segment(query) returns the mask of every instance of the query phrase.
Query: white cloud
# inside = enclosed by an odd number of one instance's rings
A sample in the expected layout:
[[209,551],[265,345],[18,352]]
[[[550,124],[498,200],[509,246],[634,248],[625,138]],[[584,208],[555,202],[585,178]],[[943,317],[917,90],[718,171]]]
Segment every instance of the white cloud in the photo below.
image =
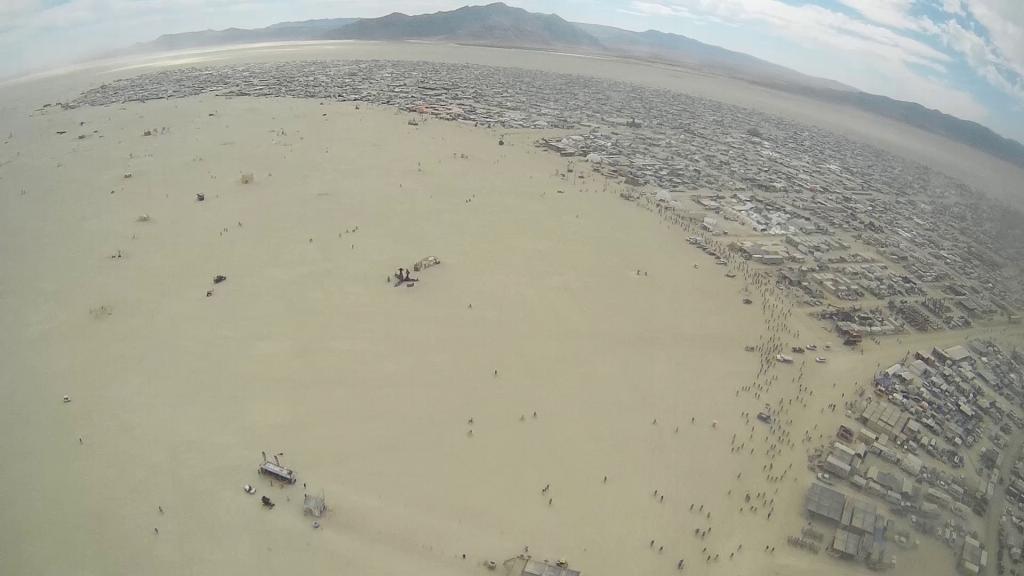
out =
[[963,0],[943,0],[942,4],[942,8],[945,13],[958,16],[965,16],[966,12],[963,5]]
[[638,1],[634,0],[630,5],[633,13],[643,15],[672,15],[681,14],[688,15],[689,11],[669,5],[652,2]]
[[[911,3],[843,0],[868,12],[877,23],[859,18],[811,4],[794,5],[778,0],[675,0],[658,3],[673,10],[684,8],[704,17],[716,17],[725,22],[756,26],[786,42],[795,43],[808,49],[804,54],[776,59],[780,63],[811,73],[841,81],[867,91],[914,102],[962,117],[980,121],[988,117],[988,112],[970,93],[942,81],[953,58],[948,54],[909,35],[907,31],[939,33],[941,28],[929,20],[912,18],[905,13]],[[931,71],[930,75],[921,74],[919,67]]]
[[948,46],[962,54],[973,68],[980,68],[990,63],[1001,61],[993,52],[986,41],[977,34],[963,27],[956,20],[950,20],[945,24],[943,39]]
[[705,21],[705,17],[694,13],[685,7],[675,4],[667,4],[656,2],[637,0],[632,0],[629,4],[629,8],[617,10],[620,12],[647,18],[668,16],[685,18],[694,21]]
[[0,5],[0,18],[6,22],[15,19],[23,17],[27,15],[41,11],[46,8],[41,0],[4,0]]
[[905,30],[911,30],[934,33],[937,29],[936,25],[929,19],[924,17],[912,16],[910,12],[915,0],[838,0],[844,5],[856,11],[869,21],[888,27]]
[[1021,102],[1024,102],[1024,87],[1019,73],[1015,72],[1014,62],[1003,57],[993,45],[977,33],[962,26],[956,20],[949,20],[943,29],[943,40],[950,48],[963,55],[968,65],[981,77],[997,89]]
[[893,62],[911,63],[942,71],[944,63],[952,61],[949,56],[927,44],[894,30],[812,4],[794,5],[777,0],[677,0],[671,3],[658,3],[671,9],[687,9],[699,15],[710,15],[727,22],[739,22],[763,24],[771,28],[772,32],[789,40],[813,47],[826,46],[873,58],[880,58]]
[[991,84],[1005,93],[1015,98],[1020,103],[1024,103],[1024,82],[1019,79],[1012,81],[1004,74],[991,64],[979,70],[979,74],[987,80]]
[[1024,76],[1024,1],[1018,0],[964,0],[969,11],[986,30],[993,46],[1004,59],[1007,66],[1011,68],[1017,75]]

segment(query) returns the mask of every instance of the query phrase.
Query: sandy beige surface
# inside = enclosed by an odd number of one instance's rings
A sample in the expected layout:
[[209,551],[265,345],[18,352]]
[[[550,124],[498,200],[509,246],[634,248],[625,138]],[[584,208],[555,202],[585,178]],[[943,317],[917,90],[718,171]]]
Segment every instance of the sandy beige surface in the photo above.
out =
[[[553,176],[563,161],[532,149],[530,135],[498,148],[496,134],[436,121],[414,128],[395,112],[313,102],[203,99],[51,114],[38,118],[40,138],[6,166],[3,205],[3,346],[11,392],[2,417],[7,455],[20,469],[5,468],[3,508],[20,522],[4,526],[5,561],[14,573],[53,572],[237,573],[259,566],[341,566],[399,574],[420,563],[433,574],[511,555],[530,543],[534,552],[616,572],[637,561],[647,570],[674,570],[675,556],[696,556],[697,541],[678,534],[701,522],[685,513],[690,501],[703,501],[726,521],[730,515],[719,486],[755,461],[699,458],[712,449],[728,456],[726,432],[710,430],[709,419],[736,420],[736,407],[723,405],[755,366],[741,346],[757,311],[739,306],[739,285],[716,274],[695,274],[690,264],[698,258],[678,234],[612,194],[585,190]],[[255,482],[260,450],[283,451],[304,482],[327,491],[334,512],[318,533],[300,513],[301,486],[283,490],[256,484],[281,504],[268,513],[239,486]],[[384,279],[393,269],[431,253],[443,259],[415,288],[392,288]],[[670,544],[663,556],[646,553],[651,537]],[[168,134],[143,138],[145,127],[164,127]],[[257,182],[242,186],[237,175],[252,170]],[[216,273],[229,278],[206,298]],[[649,494],[658,487],[670,497],[660,505]],[[538,492],[550,482],[552,504]],[[89,314],[104,305],[110,316]]]
[[[785,539],[802,525],[802,494],[809,480],[800,446],[775,457],[774,466],[794,468],[784,482],[764,483],[768,437],[740,414],[796,394],[796,366],[777,368],[778,380],[761,399],[737,392],[758,374],[759,358],[742,347],[764,340],[770,316],[755,288],[753,306],[742,306],[744,276],[732,279],[684,240],[686,233],[626,200],[594,175],[563,180],[564,160],[531,147],[538,133],[512,134],[501,148],[497,132],[437,121],[410,127],[407,115],[383,108],[289,100],[205,98],[28,114],[8,102],[0,151],[0,351],[5,399],[0,405],[0,444],[7,464],[0,468],[0,574],[234,574],[281,571],[375,574],[473,574],[524,549],[541,558],[565,558],[586,574],[672,574],[683,557],[691,574],[817,574],[821,569],[865,571],[787,549]],[[865,357],[837,349],[828,365],[807,365],[803,381],[820,393],[789,414],[794,437],[821,421],[820,408],[865,378],[895,351],[870,349]],[[296,487],[272,487],[255,473],[262,451],[279,452],[300,478]],[[393,288],[386,275],[429,254],[442,259],[414,288]],[[332,511],[317,531],[301,511],[303,485],[326,492]],[[952,570],[951,556],[928,546],[914,557],[921,574]],[[743,492],[771,491],[775,513],[741,511]],[[788,327],[804,344],[830,337],[794,313]],[[748,436],[754,454],[731,451],[732,435]],[[261,494],[278,502],[274,511],[260,508]],[[18,105],[30,103],[31,88],[21,86]],[[74,85],[55,82],[47,98]],[[242,172],[255,173],[252,185],[238,182]],[[255,498],[241,492],[247,482],[258,488]],[[721,559],[705,564],[704,548]],[[692,532],[712,528],[703,541]]]

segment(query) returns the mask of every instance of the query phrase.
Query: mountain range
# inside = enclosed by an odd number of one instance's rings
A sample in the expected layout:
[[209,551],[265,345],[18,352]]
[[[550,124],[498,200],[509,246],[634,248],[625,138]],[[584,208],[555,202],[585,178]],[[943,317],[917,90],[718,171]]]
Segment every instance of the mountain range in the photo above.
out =
[[357,21],[355,18],[333,18],[291,22],[281,22],[264,28],[254,29],[230,28],[222,30],[208,30],[162,35],[153,41],[136,46],[134,51],[161,51],[180,50],[208,46],[247,43],[313,40],[322,39],[328,33]]
[[607,26],[569,22],[554,14],[533,13],[498,2],[481,6],[466,6],[455,10],[417,15],[394,13],[377,18],[337,18],[278,23],[264,28],[211,30],[164,35],[151,42],[135,46],[134,51],[161,51],[230,44],[306,40],[331,40],[348,39],[385,41],[424,40],[513,48],[571,51],[577,53],[611,56],[670,64],[737,78],[778,89],[860,109],[948,138],[1024,167],[1024,144],[1002,137],[986,127],[913,103],[867,93],[834,81],[815,77],[744,54],[700,42],[684,36],[652,30],[637,32]]

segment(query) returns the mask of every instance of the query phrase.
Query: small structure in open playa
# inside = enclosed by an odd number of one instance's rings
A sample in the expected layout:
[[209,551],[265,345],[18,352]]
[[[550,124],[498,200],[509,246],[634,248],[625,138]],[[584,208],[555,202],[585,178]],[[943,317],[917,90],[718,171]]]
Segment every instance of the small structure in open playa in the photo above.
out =
[[526,555],[519,555],[503,562],[507,576],[580,576],[580,571],[569,568],[567,563],[563,560],[553,563],[546,561],[535,560]]
[[304,494],[304,499],[303,508],[304,514],[310,514],[318,518],[322,516],[327,510],[324,492],[321,492],[320,496],[308,494]]
[[420,271],[431,267],[440,264],[439,258],[432,256],[428,256],[416,262],[413,266],[413,271]]

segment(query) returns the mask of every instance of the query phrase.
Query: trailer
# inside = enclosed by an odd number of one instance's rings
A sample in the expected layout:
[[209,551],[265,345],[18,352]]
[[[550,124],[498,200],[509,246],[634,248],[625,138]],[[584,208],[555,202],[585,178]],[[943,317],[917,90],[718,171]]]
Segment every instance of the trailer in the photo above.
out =
[[264,451],[263,456],[264,460],[257,470],[260,475],[269,476],[280,481],[292,484],[296,483],[297,479],[294,471],[280,464],[276,454],[273,463],[266,458],[266,454]]

